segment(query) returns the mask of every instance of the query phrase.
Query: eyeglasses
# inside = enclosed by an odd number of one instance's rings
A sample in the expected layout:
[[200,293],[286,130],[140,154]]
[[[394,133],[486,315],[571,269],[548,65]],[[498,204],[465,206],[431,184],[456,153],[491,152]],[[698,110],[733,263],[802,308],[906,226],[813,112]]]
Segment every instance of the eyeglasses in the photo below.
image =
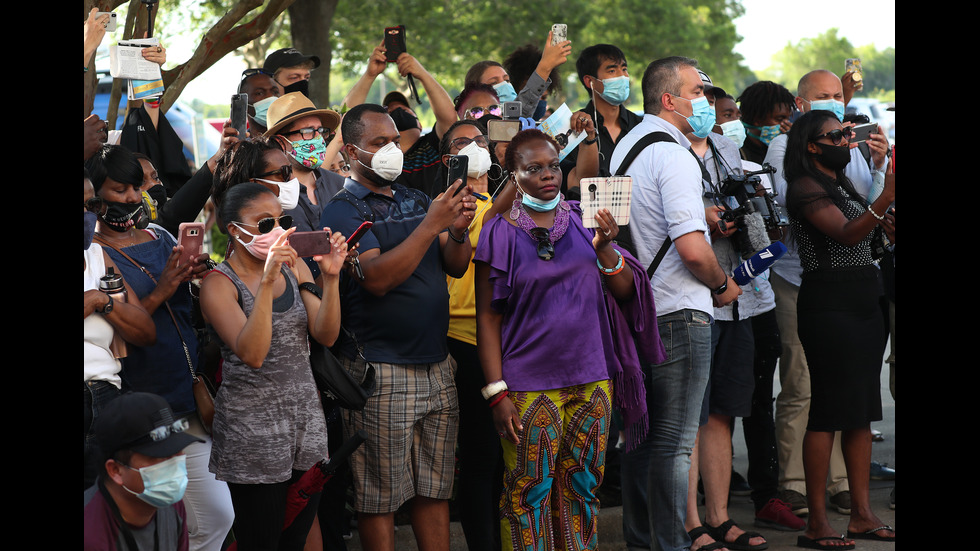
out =
[[275,175],[279,175],[283,182],[289,181],[292,177],[293,170],[291,165],[287,164],[281,166],[277,169],[264,173],[257,175],[255,179]]
[[473,107],[463,112],[464,118],[478,119],[488,113],[495,116],[501,116],[502,110],[501,106],[498,104],[494,104],[487,107]]
[[288,132],[282,132],[281,134],[285,136],[296,134],[300,134],[301,138],[305,140],[312,139],[316,135],[327,136],[332,138],[331,132],[323,127],[314,128],[310,127],[311,128],[304,128]]
[[530,234],[537,242],[537,254],[540,259],[545,260],[549,260],[553,259],[555,251],[554,246],[550,239],[550,232],[547,228],[539,227],[535,227],[530,230]]
[[266,234],[273,230],[277,222],[280,228],[285,229],[292,227],[293,220],[291,215],[283,215],[277,218],[272,217],[259,220],[255,225],[237,222],[233,222],[234,224],[242,226],[254,227],[258,228],[260,234]]
[[461,149],[467,146],[472,142],[476,142],[477,145],[488,149],[489,141],[486,135],[480,135],[473,138],[465,137],[454,138],[450,143],[450,148]]
[[179,433],[189,429],[189,423],[186,418],[182,418],[169,425],[165,425],[155,428],[149,432],[150,439],[154,441],[161,441],[166,439],[173,433]]
[[843,138],[849,139],[854,135],[851,127],[840,129],[836,129],[816,137],[813,141],[815,141],[825,137],[830,139],[835,146],[840,144]]

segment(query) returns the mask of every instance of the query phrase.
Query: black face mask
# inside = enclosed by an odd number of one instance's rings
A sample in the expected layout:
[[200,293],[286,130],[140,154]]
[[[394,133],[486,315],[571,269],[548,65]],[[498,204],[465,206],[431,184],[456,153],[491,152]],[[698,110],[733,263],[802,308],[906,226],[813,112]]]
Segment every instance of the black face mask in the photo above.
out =
[[835,146],[821,143],[817,145],[821,148],[821,153],[813,153],[814,158],[827,168],[836,171],[843,171],[850,161],[851,157],[849,146]]
[[304,96],[309,97],[309,80],[304,79],[284,87],[284,94],[286,94],[297,91],[301,92]]
[[120,233],[128,231],[129,228],[134,226],[138,229],[145,228],[148,223],[147,217],[142,214],[144,214],[142,202],[136,203],[123,203],[104,201],[106,208],[106,212],[100,218],[104,225],[113,230]]
[[400,132],[411,129],[420,129],[418,118],[417,118],[403,108],[397,108],[389,112],[389,113],[395,124],[397,130]]

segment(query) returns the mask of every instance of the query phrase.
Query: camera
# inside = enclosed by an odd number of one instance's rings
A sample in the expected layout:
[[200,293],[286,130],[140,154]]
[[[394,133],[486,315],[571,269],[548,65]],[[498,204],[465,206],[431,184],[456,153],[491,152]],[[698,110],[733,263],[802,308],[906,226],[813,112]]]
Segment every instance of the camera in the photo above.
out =
[[746,172],[739,174],[727,174],[720,187],[721,194],[735,198],[739,206],[725,211],[721,216],[721,224],[722,229],[731,224],[739,229],[731,237],[736,250],[744,260],[771,244],[771,239],[778,239],[780,228],[790,225],[786,209],[776,203],[771,192],[767,192],[761,181],[760,174],[771,174],[777,171],[766,162],[761,170]]

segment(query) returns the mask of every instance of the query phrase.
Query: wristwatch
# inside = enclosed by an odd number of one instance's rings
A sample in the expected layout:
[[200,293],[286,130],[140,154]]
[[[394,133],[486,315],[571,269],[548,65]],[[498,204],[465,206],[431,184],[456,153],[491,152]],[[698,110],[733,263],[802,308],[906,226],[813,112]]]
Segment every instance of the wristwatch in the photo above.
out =
[[111,312],[113,308],[114,303],[113,298],[110,294],[106,294],[109,300],[99,313],[106,314]]
[[719,295],[724,294],[727,290],[729,278],[728,279],[727,273],[723,284],[717,288],[712,291],[715,295]]
[[481,389],[481,393],[484,398],[488,400],[493,396],[499,393],[508,389],[506,382],[502,380],[500,380],[489,384]]

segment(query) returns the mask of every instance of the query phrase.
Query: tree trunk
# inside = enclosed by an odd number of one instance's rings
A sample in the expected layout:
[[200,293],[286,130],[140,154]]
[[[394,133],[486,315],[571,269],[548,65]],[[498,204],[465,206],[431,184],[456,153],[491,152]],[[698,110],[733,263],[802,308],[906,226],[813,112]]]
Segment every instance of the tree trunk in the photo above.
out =
[[305,55],[317,55],[321,63],[319,67],[312,71],[310,83],[310,98],[317,108],[330,108],[330,95],[331,35],[330,31],[338,0],[298,0],[288,8],[290,17],[293,46]]

